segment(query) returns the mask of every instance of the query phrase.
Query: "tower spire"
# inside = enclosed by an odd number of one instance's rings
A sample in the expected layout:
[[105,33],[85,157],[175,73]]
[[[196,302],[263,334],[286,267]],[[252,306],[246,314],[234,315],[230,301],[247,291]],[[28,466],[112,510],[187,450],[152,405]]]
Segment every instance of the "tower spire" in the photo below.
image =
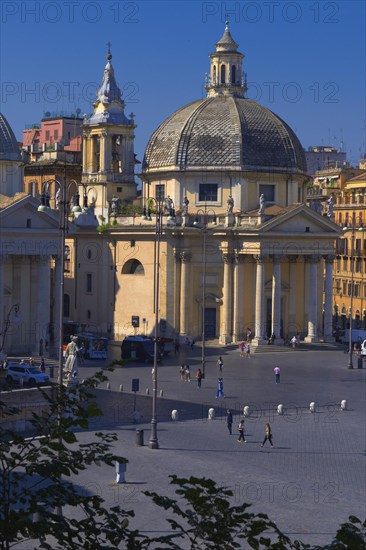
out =
[[219,96],[217,95],[237,97],[244,97],[247,88],[245,82],[242,71],[242,64],[244,55],[238,51],[238,45],[232,37],[230,31],[228,14],[226,14],[225,28],[224,33],[221,38],[216,44],[216,51],[209,56],[211,60],[210,67],[210,74],[206,82],[206,88],[208,97]]

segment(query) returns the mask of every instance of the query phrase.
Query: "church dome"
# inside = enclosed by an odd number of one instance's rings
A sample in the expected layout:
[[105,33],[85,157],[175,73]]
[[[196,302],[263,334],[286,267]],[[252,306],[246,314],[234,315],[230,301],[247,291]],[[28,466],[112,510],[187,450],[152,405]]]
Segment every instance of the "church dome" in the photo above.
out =
[[12,129],[4,116],[0,112],[0,160],[14,160],[16,161],[21,160],[21,157],[18,144]]
[[299,140],[291,128],[279,117],[271,111],[252,100],[242,97],[217,95],[193,102],[176,111],[161,124],[149,140],[145,153],[143,170],[147,173],[162,170],[216,169],[222,168],[246,171],[269,171],[293,173],[306,173],[306,163],[304,151]]

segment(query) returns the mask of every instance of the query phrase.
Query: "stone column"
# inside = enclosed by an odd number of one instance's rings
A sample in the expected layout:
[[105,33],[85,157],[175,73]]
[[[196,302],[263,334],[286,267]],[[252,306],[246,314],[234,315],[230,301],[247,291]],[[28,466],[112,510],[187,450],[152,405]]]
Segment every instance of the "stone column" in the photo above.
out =
[[335,258],[332,254],[325,257],[325,296],[324,319],[324,338],[325,342],[334,342],[335,340],[333,336],[333,308],[332,304],[333,300],[333,266]]
[[181,261],[180,252],[178,249],[174,249],[175,265],[175,276],[174,299],[174,327],[175,333],[180,333],[180,300],[181,278]]
[[108,168],[107,149],[107,137],[108,135],[106,131],[103,131],[100,136],[100,155],[99,159],[100,167],[99,165],[100,172],[105,172]]
[[232,255],[227,253],[223,253],[224,269],[224,279],[223,302],[223,321],[220,325],[220,335],[219,340],[220,344],[227,344],[232,341],[231,321],[232,319],[232,268],[231,270],[232,262]]
[[54,289],[54,310],[53,312],[54,316],[52,320],[53,326],[54,342],[54,346],[55,352],[58,356],[60,345],[59,339],[60,321],[60,305],[61,307],[60,298],[60,293],[62,272],[61,259],[61,255],[56,255],[55,266]]
[[82,170],[83,172],[87,172],[91,171],[87,165],[88,161],[88,153],[89,139],[89,135],[86,131],[83,134],[83,142],[82,161]]
[[[84,169],[88,172],[93,172],[91,173],[97,172],[96,157],[95,152],[96,154],[96,142],[97,136],[93,135],[85,142],[89,145],[88,148],[88,152],[89,156],[87,158],[87,165]],[[99,165],[99,169],[100,171],[100,167]]]
[[308,329],[308,333],[304,340],[307,342],[317,342],[317,271],[319,259],[317,256],[310,256],[305,259],[309,264],[310,268],[309,273],[309,308]]
[[189,336],[189,329],[188,325],[189,319],[189,267],[188,265],[191,258],[191,254],[187,251],[183,251],[180,256],[181,262],[181,282],[180,305],[180,336],[185,337]]
[[288,311],[287,326],[284,327],[284,337],[290,337],[300,332],[300,328],[296,322],[297,298],[297,294],[299,287],[297,284],[297,265],[298,255],[291,255],[287,257],[289,264],[289,298]]
[[236,253],[234,260],[233,293],[233,342],[240,342],[244,337],[244,256]]
[[39,349],[39,345],[40,339],[43,339],[43,344],[47,338],[48,340],[48,333],[50,313],[50,260],[49,256],[39,256],[38,275],[38,287],[36,331],[36,340],[32,346],[33,351],[37,356]]
[[272,318],[271,333],[276,335],[276,340],[280,339],[281,325],[281,265],[281,257],[276,255],[273,258],[273,265],[272,288]]
[[257,263],[256,269],[255,312],[255,336],[253,342],[254,345],[257,345],[263,342],[264,324],[264,256],[256,256],[255,259]]

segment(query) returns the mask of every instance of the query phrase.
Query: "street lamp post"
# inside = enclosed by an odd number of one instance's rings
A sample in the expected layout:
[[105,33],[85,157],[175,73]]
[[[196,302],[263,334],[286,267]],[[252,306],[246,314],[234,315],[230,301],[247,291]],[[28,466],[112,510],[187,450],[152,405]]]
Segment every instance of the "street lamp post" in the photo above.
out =
[[[202,227],[203,239],[203,246],[202,250],[203,258],[202,289],[202,302],[201,309],[202,335],[201,356],[202,374],[202,378],[205,378],[205,344],[206,340],[205,323],[205,316],[206,294],[206,277],[207,267],[206,246],[206,242],[208,219],[208,217],[211,213],[213,217],[213,223],[216,223],[216,213],[212,210],[208,210],[205,206],[204,210],[200,209],[196,212],[196,218],[193,224],[196,227]],[[202,215],[203,219],[203,224],[199,224],[198,215]]]
[[170,220],[174,219],[175,215],[172,200],[167,204],[167,199],[163,199],[159,196],[158,199],[148,198],[149,208],[144,207],[144,218],[148,220],[152,220],[150,205],[155,202],[156,208],[155,243],[154,268],[154,307],[155,319],[154,342],[153,382],[152,405],[151,433],[149,443],[150,449],[158,449],[159,447],[157,432],[157,395],[158,373],[158,356],[159,334],[159,302],[160,280],[160,247],[161,237],[163,230],[163,222],[164,208],[168,208]]
[[[59,300],[59,322],[58,333],[59,343],[58,358],[59,362],[58,369],[58,383],[61,387],[63,383],[63,341],[64,329],[63,325],[64,321],[64,276],[65,248],[66,236],[68,232],[68,212],[69,202],[67,197],[69,188],[77,183],[72,179],[67,186],[66,171],[66,164],[65,162],[64,173],[64,180],[63,184],[55,179],[48,180],[44,183],[42,188],[41,203],[37,210],[43,212],[49,210],[49,202],[50,198],[49,191],[50,184],[54,183],[58,188],[54,198],[59,211],[59,227],[61,235],[60,265],[61,271],[60,277]],[[78,202],[78,194],[77,194],[76,203],[73,208],[73,212],[82,212]]]

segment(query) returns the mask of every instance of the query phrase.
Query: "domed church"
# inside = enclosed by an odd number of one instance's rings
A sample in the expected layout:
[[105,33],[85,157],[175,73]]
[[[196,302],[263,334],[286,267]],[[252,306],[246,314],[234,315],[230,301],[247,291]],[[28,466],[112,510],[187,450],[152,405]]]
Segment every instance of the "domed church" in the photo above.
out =
[[[275,335],[276,344],[295,335],[310,342],[332,339],[332,294],[334,242],[341,231],[333,222],[305,206],[306,163],[302,146],[292,129],[273,112],[246,97],[246,79],[243,74],[243,58],[226,22],[224,33],[210,57],[210,71],[206,78],[207,97],[180,108],[163,122],[148,140],[140,176],[142,180],[143,216],[122,216],[116,201],[123,201],[125,191],[121,187],[121,181],[132,182],[122,150],[119,166],[113,164],[113,140],[127,147],[132,156],[135,124],[133,120],[118,122],[108,112],[117,102],[122,113],[124,106],[110,61],[105,70],[104,80],[108,77],[109,93],[115,89],[113,100],[104,98],[94,105],[94,114],[85,124],[86,133],[93,127],[106,140],[99,150],[98,169],[105,171],[90,175],[83,181],[88,193],[92,184],[97,191],[101,209],[109,215],[96,240],[95,228],[78,228],[77,243],[68,287],[71,318],[96,327],[116,340],[133,333],[154,334],[157,318],[160,336],[201,339],[218,339],[222,345],[241,341],[250,329],[253,336],[253,345],[260,345],[268,336]],[[83,173],[88,174],[89,157],[93,147],[85,148]],[[103,102],[103,117],[98,116]]]
[[[231,35],[227,21],[224,33],[210,57],[210,72],[206,79],[207,98],[193,102],[179,109],[164,121],[151,136],[146,149],[143,166],[143,194],[147,202],[151,196],[155,201],[168,196],[175,206],[177,227],[166,229],[167,256],[174,257],[174,265],[166,269],[173,282],[166,309],[167,320],[178,334],[196,337],[202,333],[202,317],[206,325],[206,337],[218,338],[222,344],[241,340],[249,327],[255,336],[254,343],[260,343],[265,337],[275,334],[278,342],[297,333],[311,342],[323,336],[331,340],[333,242],[338,233],[336,226],[304,206],[304,191],[307,178],[304,151],[295,133],[280,117],[256,102],[246,98],[246,79],[243,73],[243,56]],[[207,249],[203,257],[203,238]],[[323,276],[325,272],[325,293],[323,293]],[[204,315],[200,314],[203,301]]]

